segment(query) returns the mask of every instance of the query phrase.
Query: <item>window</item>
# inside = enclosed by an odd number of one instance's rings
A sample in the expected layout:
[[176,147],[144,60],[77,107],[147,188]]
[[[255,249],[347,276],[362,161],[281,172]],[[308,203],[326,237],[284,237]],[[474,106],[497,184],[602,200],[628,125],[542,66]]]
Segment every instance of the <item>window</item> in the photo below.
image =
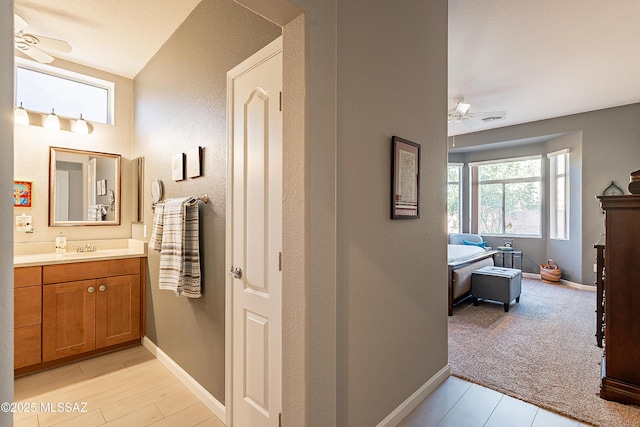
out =
[[541,237],[541,156],[530,157],[495,161],[470,164],[472,179],[472,214],[474,231],[481,234],[536,237]]
[[450,163],[448,166],[448,179],[447,202],[448,224],[448,233],[461,233],[461,178],[462,164],[456,164]]
[[569,240],[569,149],[562,150],[547,154],[550,162],[550,216],[549,220],[550,228],[550,238],[560,240]]
[[114,83],[106,81],[41,64],[16,58],[16,75],[15,102],[16,106],[22,103],[24,108],[30,111],[46,114],[50,113],[53,107],[57,115],[72,118],[77,118],[82,114],[84,119],[94,122],[109,124],[113,124],[113,101]]

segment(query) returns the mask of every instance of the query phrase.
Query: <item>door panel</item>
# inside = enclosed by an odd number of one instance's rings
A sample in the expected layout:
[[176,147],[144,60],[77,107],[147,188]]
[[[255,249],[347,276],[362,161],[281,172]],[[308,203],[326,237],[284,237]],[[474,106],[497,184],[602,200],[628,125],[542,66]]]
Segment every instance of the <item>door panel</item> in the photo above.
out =
[[82,281],[43,286],[43,362],[48,361],[89,351],[95,349],[95,280],[86,280]]
[[96,281],[97,286],[96,293],[96,349],[140,338],[140,275],[128,275],[100,279]]
[[280,255],[282,244],[282,113],[280,109],[280,96],[282,88],[282,55],[281,38],[229,72],[230,86],[232,139],[230,149],[231,170],[230,175],[230,258],[233,269],[241,269],[242,273],[229,280],[232,287],[231,332],[232,364],[231,425],[256,427],[277,426],[281,407],[281,342],[281,286]]

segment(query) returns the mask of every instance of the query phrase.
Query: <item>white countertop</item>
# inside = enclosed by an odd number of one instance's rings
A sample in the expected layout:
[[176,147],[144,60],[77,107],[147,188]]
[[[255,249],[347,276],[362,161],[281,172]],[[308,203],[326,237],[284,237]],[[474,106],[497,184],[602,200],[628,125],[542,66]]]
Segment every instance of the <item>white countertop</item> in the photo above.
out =
[[[122,258],[143,257],[147,257],[147,243],[132,239],[116,239],[112,240],[76,241],[67,241],[67,252],[64,254],[55,254],[55,243],[29,243],[25,244],[17,243],[14,246],[14,267],[19,267],[39,265],[59,264]],[[78,246],[86,247],[86,244],[96,245],[96,251],[90,252],[76,252]]]

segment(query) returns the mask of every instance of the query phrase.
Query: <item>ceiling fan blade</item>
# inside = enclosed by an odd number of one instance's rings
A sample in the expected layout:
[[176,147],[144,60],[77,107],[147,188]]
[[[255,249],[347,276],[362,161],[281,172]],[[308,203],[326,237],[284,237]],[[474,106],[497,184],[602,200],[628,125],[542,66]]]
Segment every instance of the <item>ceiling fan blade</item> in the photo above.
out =
[[29,25],[23,18],[16,14],[14,14],[14,30],[15,32],[19,32],[26,28]]
[[44,52],[33,46],[27,45],[20,43],[16,43],[16,49],[28,56],[41,63],[51,63],[54,59],[52,56]]
[[72,51],[72,47],[65,41],[57,39],[37,35],[32,36],[38,40],[38,48],[48,49],[49,50],[53,50],[65,53],[69,53]]
[[506,118],[506,111],[495,111],[493,112],[488,112],[468,113],[467,116],[475,119],[479,119],[483,120],[488,119],[502,119]]

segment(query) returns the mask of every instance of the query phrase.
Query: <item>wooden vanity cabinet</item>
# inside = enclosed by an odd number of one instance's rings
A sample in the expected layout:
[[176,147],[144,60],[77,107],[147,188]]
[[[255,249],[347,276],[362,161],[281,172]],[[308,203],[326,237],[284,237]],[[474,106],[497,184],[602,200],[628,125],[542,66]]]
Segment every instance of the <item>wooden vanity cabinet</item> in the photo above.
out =
[[128,258],[124,259],[66,264],[47,265],[43,266],[43,319],[42,342],[42,361],[47,362],[96,350],[107,347],[140,339],[142,333],[141,326],[142,295],[141,280],[145,260],[141,258]]
[[42,269],[39,265],[38,266],[14,268],[14,369],[30,366],[41,362],[42,280]]

